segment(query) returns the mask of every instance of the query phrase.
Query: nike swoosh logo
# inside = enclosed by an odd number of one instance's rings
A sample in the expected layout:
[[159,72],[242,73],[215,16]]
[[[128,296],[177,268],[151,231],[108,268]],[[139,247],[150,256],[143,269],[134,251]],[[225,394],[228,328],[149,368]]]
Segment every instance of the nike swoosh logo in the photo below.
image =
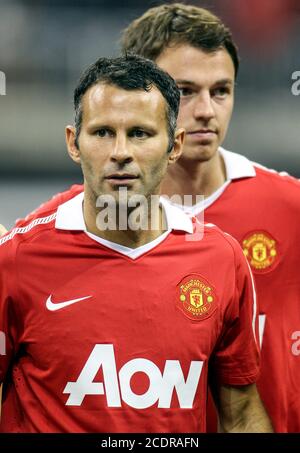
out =
[[75,299],[57,303],[53,303],[51,300],[51,296],[52,298],[51,294],[46,301],[46,306],[48,310],[53,311],[59,310],[73,304],[78,302],[92,297],[93,296],[87,296]]

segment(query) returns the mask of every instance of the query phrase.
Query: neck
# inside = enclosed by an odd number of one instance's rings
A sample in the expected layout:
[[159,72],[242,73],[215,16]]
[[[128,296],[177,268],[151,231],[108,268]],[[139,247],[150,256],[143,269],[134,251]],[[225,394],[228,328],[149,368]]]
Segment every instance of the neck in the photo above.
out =
[[146,244],[154,240],[162,234],[167,229],[163,211],[157,202],[157,209],[151,209],[150,199],[147,205],[133,209],[128,214],[128,209],[124,208],[127,215],[124,215],[124,210],[120,215],[121,207],[116,203],[116,209],[110,211],[106,208],[100,209],[96,207],[96,197],[91,195],[85,185],[84,195],[83,213],[87,231],[97,236],[109,241],[131,248],[136,248]]
[[163,181],[162,190],[162,194],[170,196],[177,194],[181,196],[188,195],[192,195],[193,200],[193,204],[195,204],[197,195],[209,196],[222,186],[226,180],[226,171],[224,162],[222,156],[217,152],[209,161],[199,162],[192,160],[179,159],[179,161],[174,164],[169,166],[167,174]]

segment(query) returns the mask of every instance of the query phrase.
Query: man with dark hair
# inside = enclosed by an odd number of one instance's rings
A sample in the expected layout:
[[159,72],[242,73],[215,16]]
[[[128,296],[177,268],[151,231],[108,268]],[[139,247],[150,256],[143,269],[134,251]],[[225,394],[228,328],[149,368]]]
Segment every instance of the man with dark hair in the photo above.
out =
[[[234,101],[234,87],[239,65],[238,53],[230,32],[220,19],[206,9],[180,4],[168,4],[153,8],[131,23],[123,34],[123,50],[137,53],[154,60],[176,80],[181,96],[178,124],[187,130],[183,154],[176,164],[169,167],[161,192],[170,195],[174,194],[205,195],[204,203],[197,204],[191,209],[194,214],[201,213],[205,207],[205,219],[217,225],[234,236],[240,243],[252,269],[257,287],[259,304],[260,340],[262,347],[262,369],[259,384],[260,393],[274,424],[276,431],[300,431],[300,389],[297,382],[300,371],[300,361],[294,352],[300,324],[299,298],[300,282],[298,271],[300,264],[300,250],[297,246],[300,214],[300,182],[294,178],[269,170],[239,154],[233,153],[221,148],[231,117]],[[83,190],[78,184],[41,207],[41,212],[54,207]]]
[[0,239],[0,330],[5,334],[6,351],[0,358],[0,382],[4,384],[0,432],[204,432],[209,360],[216,382],[216,394],[219,402],[221,430],[232,432],[270,432],[272,428],[254,385],[259,373],[259,351],[256,338],[256,300],[250,269],[237,242],[214,226],[201,224],[159,197],[161,182],[168,166],[175,163],[182,151],[184,130],[175,128],[180,96],[175,82],[152,62],[133,55],[114,59],[101,58],[82,75],[74,95],[76,126],[66,126],[67,149],[72,159],[81,165],[84,179],[84,191],[60,206],[35,216]]
[[[164,73],[160,73],[157,68],[152,66],[149,61],[144,61],[139,71],[135,71],[137,65],[139,61],[136,56],[131,55],[127,55],[126,60],[118,59],[118,70],[115,69],[111,60],[101,60],[88,69],[82,76],[74,93],[75,123],[75,145],[79,148],[78,139],[81,131],[82,115],[82,98],[87,89],[93,83],[100,81],[106,83],[115,85],[126,90],[137,89],[143,89],[148,92],[154,85],[159,89],[165,98],[167,105],[166,116],[167,114],[167,123],[169,139],[169,151],[172,150],[174,143],[174,136],[179,107],[178,90],[174,86],[174,81]],[[132,61],[132,67],[129,72],[128,66]]]
[[222,49],[226,50],[232,60],[234,67],[235,77],[237,76],[239,67],[238,49],[232,38],[231,32],[223,23],[219,18],[206,9],[190,5],[177,3],[173,4],[168,4],[149,9],[139,18],[133,21],[124,31],[122,37],[122,44],[123,50],[134,52],[152,60],[156,60],[163,52],[166,48],[176,46],[179,44],[186,44],[210,53]]
[[262,350],[262,370],[258,388],[277,432],[300,432],[300,390],[297,381],[300,371],[300,361],[293,352],[293,341],[300,325],[300,281],[298,270],[300,263],[300,249],[294,245],[298,242],[300,211],[300,182],[294,178],[270,170],[250,161],[243,156],[227,151],[220,147],[225,137],[231,116],[234,98],[234,87],[239,65],[237,49],[229,30],[218,17],[205,9],[181,4],[171,4],[150,9],[144,15],[132,22],[124,32],[122,42],[124,51],[131,51],[152,59],[175,79],[181,93],[181,101],[178,124],[186,129],[186,137],[183,155],[174,166],[169,168],[161,190],[167,195],[178,194],[205,194],[205,202],[194,206],[191,210],[195,216],[205,208],[205,220],[214,223],[239,241],[253,271],[257,288],[260,319],[260,339]]

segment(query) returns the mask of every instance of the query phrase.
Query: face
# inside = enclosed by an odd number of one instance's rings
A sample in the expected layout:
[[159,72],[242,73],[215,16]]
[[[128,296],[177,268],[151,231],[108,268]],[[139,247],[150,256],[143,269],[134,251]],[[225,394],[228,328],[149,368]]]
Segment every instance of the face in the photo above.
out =
[[69,152],[73,160],[81,164],[85,183],[85,189],[95,200],[99,195],[112,194],[118,202],[118,188],[126,187],[129,194],[139,194],[147,196],[159,193],[161,181],[166,171],[168,164],[176,160],[181,152],[184,132],[180,131],[176,132],[175,145],[171,152],[167,153],[169,140],[167,131],[166,108],[166,101],[158,89],[154,87],[148,92],[141,90],[125,90],[115,86],[101,83],[90,88],[84,95],[82,101],[82,125],[79,137],[79,149],[75,145],[75,129],[69,125],[66,129],[66,139]]
[[215,154],[219,146],[224,140],[232,113],[234,97],[234,65],[228,52],[222,49],[212,53],[206,53],[201,50],[189,45],[179,45],[181,46],[166,48],[156,61],[157,64],[174,78],[181,92],[181,97],[178,126],[186,129],[186,135],[183,154],[181,159],[204,161],[211,159]]

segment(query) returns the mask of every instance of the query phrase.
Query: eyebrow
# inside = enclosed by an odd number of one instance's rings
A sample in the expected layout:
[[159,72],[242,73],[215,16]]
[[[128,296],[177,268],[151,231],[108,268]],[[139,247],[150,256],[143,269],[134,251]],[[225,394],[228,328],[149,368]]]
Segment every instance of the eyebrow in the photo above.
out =
[[215,85],[219,84],[226,85],[231,85],[235,82],[231,79],[225,78],[226,79],[221,79],[215,82]]
[[[215,85],[223,85],[228,84],[226,85],[231,85],[235,82],[233,80],[228,78],[224,78],[224,79],[217,80],[214,84]],[[198,84],[189,80],[181,79],[177,79],[175,80],[177,84],[193,85],[194,86]]]
[[[112,130],[112,131],[116,129],[114,125],[110,125],[105,123],[103,123],[100,121],[96,121],[92,120],[91,123],[87,124],[88,129],[92,131],[95,131],[99,129],[105,129]],[[145,124],[137,123],[127,128],[128,131],[132,131],[138,129],[143,129],[150,133],[156,134],[155,133],[157,132],[157,128],[155,128],[155,126],[149,124]]]

